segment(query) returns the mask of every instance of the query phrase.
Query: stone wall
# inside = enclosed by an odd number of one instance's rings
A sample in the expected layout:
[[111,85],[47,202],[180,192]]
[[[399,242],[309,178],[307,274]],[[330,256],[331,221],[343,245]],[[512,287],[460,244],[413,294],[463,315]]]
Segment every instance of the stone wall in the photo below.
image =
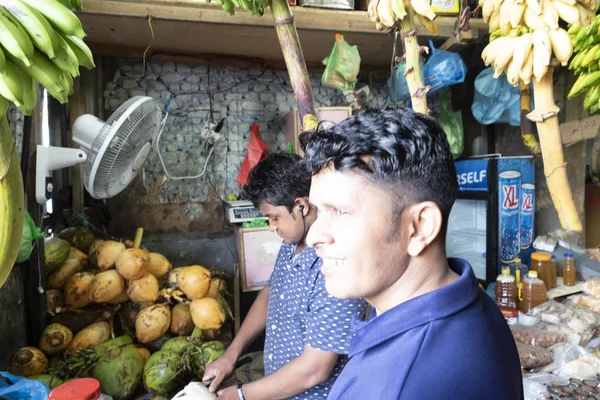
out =
[[[203,170],[207,155],[206,141],[200,136],[203,125],[209,118],[216,122],[226,118],[221,133],[224,139],[216,146],[207,166],[206,172],[201,178],[186,180],[167,179],[156,151],[152,152],[138,179],[109,206],[113,215],[112,230],[127,234],[142,222],[149,232],[159,233],[183,231],[220,231],[222,227],[222,209],[219,199],[230,193],[238,194],[240,189],[236,180],[247,149],[251,125],[256,122],[260,128],[260,135],[269,152],[285,150],[287,145],[284,133],[284,116],[296,105],[287,72],[264,68],[237,68],[212,64],[192,64],[168,62],[153,62],[145,66],[136,60],[118,59],[115,76],[105,87],[104,100],[107,116],[133,95],[147,95],[158,100],[165,109],[169,106],[171,111],[159,142],[159,148],[166,167],[172,176],[187,176],[196,175]],[[317,106],[346,106],[345,101],[340,91],[321,86],[319,74],[311,74],[311,81]],[[386,80],[380,79],[369,79],[372,96],[369,102],[372,107],[380,107],[389,102]],[[365,85],[365,81],[357,83],[357,89]]]

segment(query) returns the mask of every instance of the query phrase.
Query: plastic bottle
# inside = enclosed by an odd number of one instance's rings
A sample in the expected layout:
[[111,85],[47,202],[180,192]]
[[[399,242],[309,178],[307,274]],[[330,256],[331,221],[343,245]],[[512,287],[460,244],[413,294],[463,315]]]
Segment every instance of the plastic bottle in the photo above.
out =
[[[529,271],[529,269],[525,264],[521,263],[521,259],[519,258],[515,258],[513,263],[509,265],[510,269],[510,273],[516,278],[516,284],[518,287],[521,282],[521,277],[525,277]],[[520,275],[521,276],[518,276],[517,271],[519,271]]]
[[547,292],[545,284],[542,280],[537,277],[537,271],[530,270],[527,276],[523,280],[521,287],[519,298],[520,301],[518,307],[519,311],[526,314],[530,312],[535,307],[547,301]]
[[549,265],[548,269],[550,278],[551,286],[550,288],[556,288],[557,286],[557,270],[556,259],[555,255],[551,254],[551,259],[548,265]]
[[566,286],[574,286],[576,283],[576,270],[574,256],[572,253],[564,253],[563,270],[562,272],[563,276],[563,284]]
[[516,323],[518,318],[517,305],[517,297],[518,295],[517,286],[515,281],[515,277],[510,274],[510,267],[504,267],[501,274],[497,277],[495,289],[496,303],[509,324]]
[[533,252],[531,255],[531,260],[530,271],[537,271],[537,277],[545,283],[547,290],[550,290],[552,287],[552,276],[550,263],[551,259],[551,254],[544,252]]

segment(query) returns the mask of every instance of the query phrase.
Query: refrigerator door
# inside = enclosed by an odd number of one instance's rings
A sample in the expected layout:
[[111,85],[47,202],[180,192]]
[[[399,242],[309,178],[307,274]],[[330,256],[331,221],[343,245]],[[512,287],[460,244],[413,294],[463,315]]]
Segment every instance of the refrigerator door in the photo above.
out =
[[487,220],[487,200],[477,200],[457,199],[450,213],[446,241],[446,249],[448,257],[456,257],[464,259],[470,263],[474,273],[477,278],[486,281],[486,254],[487,232],[486,226]]

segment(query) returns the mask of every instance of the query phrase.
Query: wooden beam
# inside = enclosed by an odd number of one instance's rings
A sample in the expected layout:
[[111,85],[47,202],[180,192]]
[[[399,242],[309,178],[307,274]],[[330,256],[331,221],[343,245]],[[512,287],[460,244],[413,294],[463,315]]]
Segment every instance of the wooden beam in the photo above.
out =
[[570,145],[583,140],[591,139],[596,137],[600,128],[600,115],[590,117],[572,120],[564,123],[560,125],[561,136],[563,145]]

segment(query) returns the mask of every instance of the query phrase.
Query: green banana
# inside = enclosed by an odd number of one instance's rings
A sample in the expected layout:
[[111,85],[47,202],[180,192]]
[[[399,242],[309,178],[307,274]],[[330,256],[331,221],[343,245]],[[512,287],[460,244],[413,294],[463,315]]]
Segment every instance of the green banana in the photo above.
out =
[[16,66],[9,61],[7,61],[5,66],[0,75],[0,95],[1,95],[21,108],[23,105],[23,86]]
[[0,95],[0,115],[4,116],[5,115],[7,111],[9,106],[9,102],[7,99]]
[[61,35],[77,57],[79,65],[89,69],[95,68],[95,65],[92,52],[84,41],[74,36]]
[[[14,265],[20,245],[24,219],[24,189],[21,171],[16,148],[14,141],[5,113],[3,113],[0,122],[0,202],[0,222],[0,268],[0,288],[4,285]],[[8,101],[3,101],[2,110],[8,106]]]
[[597,113],[600,108],[598,104],[594,104],[590,106],[588,110],[588,114],[592,115]]
[[[3,49],[0,46],[0,69],[4,68],[6,61],[6,57]],[[0,114],[1,116],[1,112]]]
[[74,13],[67,7],[57,0],[22,0],[32,7],[38,10],[55,28],[68,35],[72,35],[82,39],[85,37],[85,33],[83,29],[80,21]]
[[599,97],[600,99],[600,86],[597,85],[590,89],[589,89],[584,98],[583,105],[584,109],[588,109],[591,105],[599,103],[598,102]]
[[19,22],[4,7],[0,7],[0,41],[3,47],[6,51],[22,61],[26,65],[31,65],[31,58],[34,51],[34,47],[27,33]]
[[567,31],[569,34],[569,35],[573,36],[575,35],[582,29],[580,25],[570,25]]
[[397,18],[401,21],[407,16],[407,13],[403,1],[392,1],[392,7],[393,11]]
[[600,44],[596,44],[587,51],[585,56],[582,60],[580,66],[584,68],[585,68],[591,65],[595,58],[596,52],[597,54],[600,50]]
[[571,61],[568,67],[569,70],[575,70],[579,68],[581,64],[581,60],[585,57],[585,51],[583,52],[577,53],[571,60]]
[[78,11],[82,11],[83,9],[82,0],[71,0],[70,3],[71,8],[72,8]]
[[65,72],[69,73],[74,76],[79,76],[79,62],[77,56],[62,36],[59,34],[57,37],[58,43],[58,47],[56,52],[56,56],[52,61],[56,65]]
[[62,89],[60,91],[56,91],[52,89],[46,88],[49,94],[57,100],[62,104],[66,104],[68,101],[68,97],[72,89],[72,85],[73,83],[72,78],[70,74],[64,71],[59,78],[59,84]]
[[15,68],[20,79],[22,84],[23,90],[23,104],[21,108],[22,112],[26,115],[31,115],[37,103],[38,96],[37,95],[37,82],[30,76],[26,72],[19,68]]
[[21,68],[30,76],[46,88],[49,92],[60,93],[66,89],[60,86],[62,71],[53,63],[50,60],[45,54],[38,50],[35,50],[32,59],[33,63],[29,66],[27,66],[19,60],[15,58],[10,58],[17,66]]
[[0,5],[4,6],[21,24],[29,36],[33,44],[39,49],[46,53],[50,58],[54,58],[54,54],[57,44],[56,33],[48,21],[37,11],[25,3],[21,0],[0,0]]
[[234,15],[235,13],[234,7],[235,8],[234,4],[232,0],[223,0],[222,4],[221,5],[224,10],[231,15]]
[[71,8],[71,2],[68,0],[58,0],[61,4],[68,8]]

